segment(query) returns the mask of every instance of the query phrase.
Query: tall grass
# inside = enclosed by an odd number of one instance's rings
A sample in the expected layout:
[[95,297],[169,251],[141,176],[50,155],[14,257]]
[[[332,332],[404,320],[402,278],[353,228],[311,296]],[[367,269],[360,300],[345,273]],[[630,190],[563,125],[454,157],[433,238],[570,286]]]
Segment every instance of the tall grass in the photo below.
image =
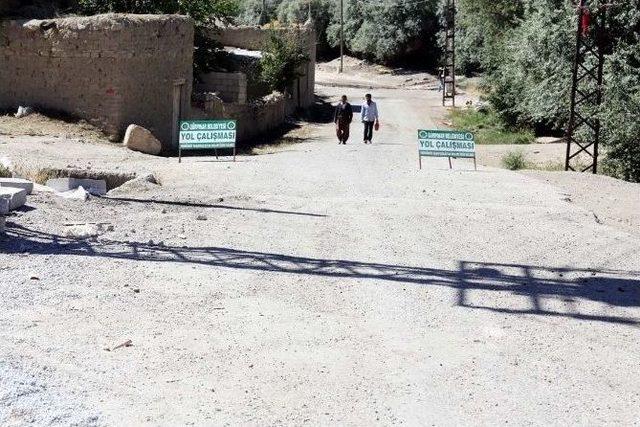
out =
[[468,131],[474,133],[476,144],[529,144],[534,142],[535,138],[534,134],[531,130],[523,129],[511,129],[506,127],[496,113],[491,110],[487,110],[477,111],[473,109],[452,109],[448,115],[454,129]]

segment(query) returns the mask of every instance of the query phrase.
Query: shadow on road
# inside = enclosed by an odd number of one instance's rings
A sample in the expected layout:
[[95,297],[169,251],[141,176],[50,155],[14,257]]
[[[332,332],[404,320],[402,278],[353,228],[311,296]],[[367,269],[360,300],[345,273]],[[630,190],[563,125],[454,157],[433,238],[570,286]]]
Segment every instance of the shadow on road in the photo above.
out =
[[1,247],[4,253],[23,253],[53,255],[67,255],[136,260],[150,262],[167,262],[184,263],[230,269],[375,281],[411,285],[444,287],[457,290],[457,306],[508,314],[554,316],[584,320],[636,325],[640,324],[640,318],[606,314],[604,309],[591,303],[598,303],[613,307],[640,308],[640,273],[627,271],[554,268],[514,264],[486,263],[461,261],[457,270],[452,270],[333,259],[320,259],[281,254],[247,251],[221,247],[183,247],[101,239],[97,241],[77,240],[40,232],[9,223],[6,237]]

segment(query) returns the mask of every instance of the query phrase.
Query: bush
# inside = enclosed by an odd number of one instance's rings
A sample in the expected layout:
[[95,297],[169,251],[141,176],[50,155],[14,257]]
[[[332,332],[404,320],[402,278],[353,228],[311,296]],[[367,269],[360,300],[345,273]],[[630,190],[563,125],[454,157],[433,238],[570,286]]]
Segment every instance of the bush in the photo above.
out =
[[463,130],[472,132],[475,136],[475,140],[477,144],[529,144],[534,142],[534,135],[531,130],[524,128],[512,128],[506,127],[504,123],[498,115],[492,110],[477,111],[472,109],[452,109],[449,114],[452,124],[455,129]]
[[0,164],[0,178],[7,178],[12,177],[12,173],[10,169],[4,165],[2,164]]
[[299,67],[310,60],[301,41],[297,32],[293,31],[279,33],[274,30],[270,35],[267,43],[263,50],[263,57],[261,61],[261,79],[268,85],[271,90],[276,90],[284,93],[287,89],[296,79],[302,75],[299,71]]
[[502,164],[506,169],[513,170],[518,170],[526,168],[527,164],[526,157],[523,151],[510,151],[503,156],[501,160]]

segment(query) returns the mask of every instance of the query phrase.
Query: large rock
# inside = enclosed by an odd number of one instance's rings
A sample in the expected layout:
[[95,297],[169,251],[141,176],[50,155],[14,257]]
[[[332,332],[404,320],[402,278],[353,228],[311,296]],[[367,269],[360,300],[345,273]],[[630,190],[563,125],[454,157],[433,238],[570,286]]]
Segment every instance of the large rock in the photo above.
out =
[[23,189],[27,191],[27,194],[32,194],[34,186],[33,182],[24,179],[16,178],[0,178],[0,187],[6,187]]
[[140,126],[132,124],[127,128],[123,142],[126,147],[132,150],[154,155],[159,155],[162,150],[162,146],[159,140],[153,136],[153,134],[148,130]]
[[23,206],[26,202],[27,191],[24,189],[13,188],[7,187],[0,187],[0,198],[9,200],[9,209],[14,210],[19,208]]

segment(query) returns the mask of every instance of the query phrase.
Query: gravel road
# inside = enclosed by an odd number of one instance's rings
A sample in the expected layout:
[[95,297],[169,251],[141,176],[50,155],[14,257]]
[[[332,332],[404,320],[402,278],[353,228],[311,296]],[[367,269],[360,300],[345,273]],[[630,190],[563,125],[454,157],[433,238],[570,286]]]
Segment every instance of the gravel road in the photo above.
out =
[[[482,167],[476,172],[469,161],[456,161],[450,171],[445,159],[428,159],[418,171],[414,129],[433,126],[441,113],[436,93],[404,89],[374,89],[383,124],[370,146],[359,141],[360,125],[355,123],[349,145],[338,146],[331,124],[307,124],[311,138],[268,155],[238,157],[238,163],[190,156],[179,166],[176,159],[128,158],[122,148],[84,144],[72,156],[93,156],[94,165],[107,165],[120,158],[123,166],[153,171],[163,186],[147,185],[82,202],[40,193],[31,196],[28,208],[9,219],[7,236],[0,241],[0,425],[342,425],[568,425],[640,425],[640,235],[632,224],[600,219],[584,200],[571,201],[566,188],[542,176]],[[318,93],[333,102],[343,91],[356,100],[364,90],[318,85]],[[55,152],[56,143],[38,143],[40,160]],[[0,144],[0,155],[15,156],[17,141]],[[90,239],[73,238],[81,231],[98,235]],[[640,191],[638,185],[623,185],[631,193]]]

